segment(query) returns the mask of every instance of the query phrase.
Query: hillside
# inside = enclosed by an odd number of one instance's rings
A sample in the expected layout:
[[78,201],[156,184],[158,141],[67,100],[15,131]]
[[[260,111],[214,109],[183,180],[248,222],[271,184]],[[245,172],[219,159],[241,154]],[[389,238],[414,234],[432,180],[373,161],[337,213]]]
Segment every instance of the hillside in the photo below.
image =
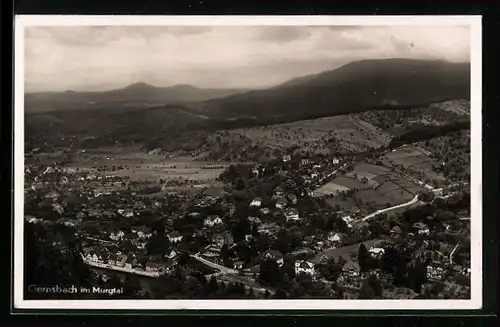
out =
[[374,109],[394,109],[427,105],[452,99],[470,99],[470,64],[452,63],[441,61],[414,60],[406,59],[388,59],[386,60],[367,60],[350,63],[337,69],[319,74],[297,78],[281,85],[266,90],[252,91],[218,99],[211,100],[191,107],[204,112],[210,112],[213,117],[223,120],[245,119],[257,123],[284,122],[359,112]]
[[[205,149],[216,131],[256,128],[248,136],[252,141],[242,147],[235,143],[239,148],[246,148],[262,137],[256,138],[260,126],[268,131],[275,129],[267,126],[283,124],[284,130],[293,130],[293,134],[302,135],[301,126],[291,127],[285,124],[328,117],[376,112],[381,114],[355,116],[344,119],[329,119],[313,122],[313,126],[327,126],[327,132],[318,134],[311,139],[313,143],[332,136],[328,135],[339,129],[336,140],[344,140],[343,148],[354,150],[377,147],[388,142],[388,135],[394,135],[399,123],[392,120],[390,112],[394,111],[398,120],[403,119],[404,125],[432,123],[445,123],[463,111],[463,105],[448,104],[441,110],[432,104],[452,99],[469,100],[470,75],[469,65],[435,61],[392,59],[388,60],[370,60],[355,62],[324,73],[297,78],[281,85],[265,90],[247,92],[207,101],[198,101],[200,94],[188,96],[192,89],[188,86],[178,86],[162,93],[163,100],[169,94],[190,103],[154,106],[126,105],[150,93],[149,103],[160,98],[158,89],[144,84],[136,84],[124,89],[106,92],[90,93],[94,99],[101,99],[102,108],[96,107],[85,110],[65,110],[33,113],[27,110],[26,125],[28,143],[67,146],[74,137],[78,144],[85,140],[84,146],[115,145],[132,143],[144,145],[146,150],[160,148],[170,152],[182,147],[187,151],[210,152],[211,156],[220,157],[226,154],[213,155],[213,148]],[[270,133],[268,138],[280,148],[291,142]],[[122,94],[127,94],[128,102],[105,102],[123,98]],[[345,134],[339,124],[347,124]],[[77,92],[77,97],[88,99]],[[360,144],[369,139],[369,145]],[[434,116],[432,112],[439,112],[439,116]],[[355,131],[363,131],[359,137]],[[307,142],[308,134],[302,139]],[[408,110],[409,115],[401,114]]]
[[228,96],[245,91],[237,89],[204,89],[198,88],[188,85],[177,85],[169,87],[158,87],[143,83],[135,83],[124,88],[101,92],[77,92],[73,91],[57,92],[27,93],[25,96],[25,108],[26,112],[36,112],[60,110],[71,110],[89,108],[106,108],[112,105],[120,105],[126,107],[141,108],[163,104],[176,104],[190,102],[204,101],[215,98]]

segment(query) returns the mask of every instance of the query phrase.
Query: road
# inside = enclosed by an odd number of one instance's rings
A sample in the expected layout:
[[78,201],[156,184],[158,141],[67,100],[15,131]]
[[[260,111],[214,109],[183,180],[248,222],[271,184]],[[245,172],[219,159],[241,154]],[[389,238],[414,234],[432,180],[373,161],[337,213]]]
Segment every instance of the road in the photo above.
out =
[[237,270],[228,268],[224,266],[220,265],[210,261],[203,258],[197,253],[198,254],[191,255],[191,257],[212,268],[218,270],[222,273],[227,274],[237,274],[238,272]]
[[240,271],[228,268],[214,263],[199,256],[198,252],[197,254],[191,255],[191,257],[212,268],[219,270],[219,273],[216,273],[204,276],[208,278],[214,276],[219,280],[225,283],[242,283],[247,289],[252,288],[255,292],[264,293],[268,290],[271,295],[275,293],[273,290],[261,287],[256,286],[255,283],[250,281],[246,278],[242,276],[235,276]]
[[409,201],[405,203],[386,208],[384,209],[378,210],[360,219],[360,221],[366,221],[378,215],[379,214],[385,213],[389,211],[402,208],[417,203],[419,200],[419,194],[416,194],[414,198]]

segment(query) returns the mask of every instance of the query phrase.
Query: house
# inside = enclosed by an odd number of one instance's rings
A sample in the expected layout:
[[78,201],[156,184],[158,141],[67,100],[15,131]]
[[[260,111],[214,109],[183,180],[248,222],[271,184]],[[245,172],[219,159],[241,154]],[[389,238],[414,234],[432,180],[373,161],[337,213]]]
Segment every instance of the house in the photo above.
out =
[[430,232],[429,228],[425,228],[425,229],[418,230],[418,234],[421,235],[429,235],[430,233]]
[[281,186],[277,186],[279,187],[276,187],[274,191],[273,196],[278,197],[284,196],[285,192],[283,188]]
[[118,241],[122,239],[124,236],[125,235],[123,231],[119,230],[121,231],[116,232],[112,232],[109,236],[110,239],[114,241]]
[[289,194],[288,193],[287,198],[291,203],[295,205],[296,203],[297,205],[297,196],[294,194]]
[[151,260],[147,262],[145,266],[145,270],[148,272],[156,273],[160,273],[162,272],[164,268],[164,264],[161,263],[154,260]]
[[211,261],[216,263],[220,262],[220,257],[221,247],[220,247],[216,245],[210,245],[206,247],[202,253],[202,256]]
[[441,280],[443,276],[444,272],[444,270],[441,266],[437,265],[430,265],[428,266],[427,267],[427,274],[428,278],[433,279]]
[[252,200],[250,204],[250,207],[260,207],[262,204],[262,199],[260,198],[256,198]]
[[175,231],[173,232],[168,234],[167,237],[171,243],[177,243],[181,241],[183,237],[179,232]]
[[213,243],[220,247],[221,247],[225,244],[230,245],[234,244],[234,241],[232,236],[231,233],[226,231],[226,232],[214,234],[212,240]]
[[343,273],[348,276],[351,277],[355,277],[359,276],[360,272],[360,267],[358,263],[354,261],[351,260],[351,261],[346,262],[342,268]]
[[265,223],[259,226],[258,231],[260,234],[264,234],[271,235],[279,231],[280,230],[280,226],[273,222],[268,222],[270,223]]
[[239,260],[235,260],[234,262],[233,260],[233,268],[236,269],[242,269],[243,267],[243,261]]
[[345,216],[344,215],[341,219],[346,223],[348,224],[349,223],[353,220],[351,216],[349,215]]
[[204,226],[209,227],[213,227],[217,225],[221,225],[223,222],[223,220],[218,216],[208,216],[204,221]]
[[316,179],[318,176],[318,174],[316,173],[312,173],[310,176],[311,179]]
[[333,165],[338,164],[340,163],[340,162],[339,158],[336,158],[336,157],[332,159],[332,164],[335,164]]
[[291,161],[291,157],[290,155],[286,155],[282,157],[283,162],[287,162]]
[[310,164],[311,162],[311,160],[309,159],[301,159],[300,164],[302,166],[306,166]]
[[296,261],[295,262],[295,274],[298,275],[302,273],[304,273],[310,275],[314,275],[315,271],[315,267],[314,263],[311,262],[306,260],[298,260]]
[[271,212],[269,208],[262,208],[259,210],[261,214],[266,215],[270,214],[270,212]]
[[444,188],[437,188],[432,190],[435,196],[440,197],[442,197],[444,192],[443,189]]
[[282,198],[279,198],[276,202],[276,208],[280,209],[284,209],[287,205],[288,204],[286,200]]
[[299,221],[301,220],[299,214],[298,210],[294,208],[289,208],[289,209],[285,211],[285,216],[287,221]]
[[394,236],[401,234],[402,231],[400,227],[398,226],[394,226],[390,231],[389,233]]
[[135,265],[137,260],[136,259],[134,256],[129,256],[126,261],[124,267],[128,269],[132,269]]
[[112,266],[116,266],[117,256],[116,254],[110,254],[107,259],[107,264]]
[[313,169],[318,170],[322,168],[322,166],[318,164],[315,164],[313,167]]
[[173,250],[171,250],[171,251],[167,253],[169,254],[165,254],[165,257],[170,260],[174,259],[177,255],[177,252]]
[[259,176],[259,170],[256,168],[255,167],[252,171],[252,174],[257,177]]
[[413,228],[416,229],[418,234],[421,235],[429,235],[430,231],[427,225],[421,222],[420,222],[413,224]]
[[351,213],[353,214],[357,214],[361,212],[361,210],[356,206],[352,206],[351,209]]
[[117,255],[116,262],[116,266],[123,267],[124,267],[128,258],[127,255],[123,254],[119,254],[121,255]]
[[385,249],[383,248],[371,247],[368,251],[370,255],[374,258],[379,258],[385,253]]
[[259,219],[261,218],[255,217],[248,217],[248,222],[249,220],[250,224],[254,224],[259,225],[263,222]]
[[341,236],[337,233],[329,233],[327,239],[329,242],[333,243],[337,243],[341,242]]
[[282,266],[284,262],[283,256],[280,251],[274,250],[268,250],[262,254],[262,259],[265,260],[273,260],[277,262],[279,266]]
[[132,231],[138,234],[136,235],[141,239],[146,239],[151,237],[152,235],[152,229],[145,226],[141,226]]
[[250,241],[253,237],[253,235],[251,234],[246,234],[245,236],[245,240],[246,242],[250,242]]

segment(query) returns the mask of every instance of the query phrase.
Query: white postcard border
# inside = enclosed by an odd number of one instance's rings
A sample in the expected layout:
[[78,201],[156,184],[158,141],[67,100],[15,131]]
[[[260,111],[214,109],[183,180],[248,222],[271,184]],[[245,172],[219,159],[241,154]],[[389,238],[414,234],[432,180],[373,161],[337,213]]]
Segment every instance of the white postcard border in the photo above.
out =
[[[481,84],[482,68],[481,16],[128,16],[20,15],[15,17],[15,79],[14,116],[15,120],[14,137],[14,241],[14,272],[13,277],[14,309],[88,309],[181,310],[185,309],[196,310],[359,310],[437,310],[480,309],[482,305],[482,138],[481,130],[482,122],[482,88]],[[270,25],[284,26],[289,25],[338,25],[403,26],[454,26],[463,25],[470,26],[471,40],[471,237],[471,300],[465,300],[291,300],[109,300],[23,300],[23,268],[24,152],[24,28],[28,26],[81,26],[104,25],[110,26],[131,25],[137,26],[170,25],[208,25],[227,26]]]

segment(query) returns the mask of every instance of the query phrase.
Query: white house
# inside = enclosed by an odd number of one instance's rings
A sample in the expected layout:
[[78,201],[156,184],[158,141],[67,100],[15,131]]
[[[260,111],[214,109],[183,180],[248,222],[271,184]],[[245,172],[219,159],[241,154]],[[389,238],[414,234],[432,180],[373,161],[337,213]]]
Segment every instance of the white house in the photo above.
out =
[[343,273],[351,277],[355,277],[359,276],[360,272],[360,267],[358,263],[354,261],[349,261],[345,263],[342,269]]
[[339,164],[340,162],[341,161],[337,158],[333,158],[332,160],[332,164]]
[[255,198],[255,200],[254,198],[250,204],[251,207],[260,207],[262,203],[262,202],[261,198]]
[[311,179],[314,179],[318,177],[318,174],[317,173],[313,173],[310,175]]
[[177,232],[173,232],[167,235],[168,238],[171,243],[177,243],[181,241],[183,237],[180,233],[176,231]]
[[298,274],[303,273],[310,275],[313,275],[315,272],[315,267],[314,263],[310,262],[306,260],[299,260],[295,261],[295,271],[296,275],[300,275]]
[[299,221],[300,219],[299,213],[297,209],[291,208],[289,208],[285,213],[286,220],[289,221]]
[[276,208],[280,209],[284,209],[287,205],[287,201],[282,198],[279,198],[276,202]]
[[316,163],[313,167],[313,169],[320,169],[323,167],[321,165],[317,164]]
[[283,161],[284,162],[289,162],[291,160],[291,156],[289,155],[285,155],[285,157],[284,155],[282,159]]
[[256,168],[255,167],[252,171],[252,174],[256,176],[257,178],[259,175],[259,170]]
[[433,191],[434,195],[439,197],[443,196],[443,188],[439,188],[431,190]]
[[207,217],[204,221],[204,226],[209,227],[213,227],[217,225],[219,225],[223,223],[222,219],[218,216],[209,216],[211,217]]
[[262,208],[258,211],[264,215],[266,215],[270,213],[271,212],[269,208]]
[[339,234],[337,233],[330,233],[327,238],[328,241],[331,242],[340,242],[341,240],[341,238]]
[[429,235],[430,231],[429,228],[426,228],[418,230],[418,234],[421,235]]
[[147,239],[151,237],[152,235],[151,229],[146,227],[142,227],[135,231],[140,239]]
[[371,256],[375,258],[381,257],[385,252],[384,248],[381,248],[371,247],[368,251]]
[[109,235],[109,238],[114,241],[118,241],[122,239],[124,236],[125,235],[123,231],[119,230],[121,231],[115,232],[117,233],[113,232]]
[[280,266],[282,266],[284,262],[283,256],[280,251],[274,250],[268,250],[262,255],[263,259],[268,260],[266,259],[275,260],[278,264]]
[[172,259],[176,257],[177,256],[177,252],[173,250],[172,250],[167,254],[166,253],[165,257],[171,260]]

